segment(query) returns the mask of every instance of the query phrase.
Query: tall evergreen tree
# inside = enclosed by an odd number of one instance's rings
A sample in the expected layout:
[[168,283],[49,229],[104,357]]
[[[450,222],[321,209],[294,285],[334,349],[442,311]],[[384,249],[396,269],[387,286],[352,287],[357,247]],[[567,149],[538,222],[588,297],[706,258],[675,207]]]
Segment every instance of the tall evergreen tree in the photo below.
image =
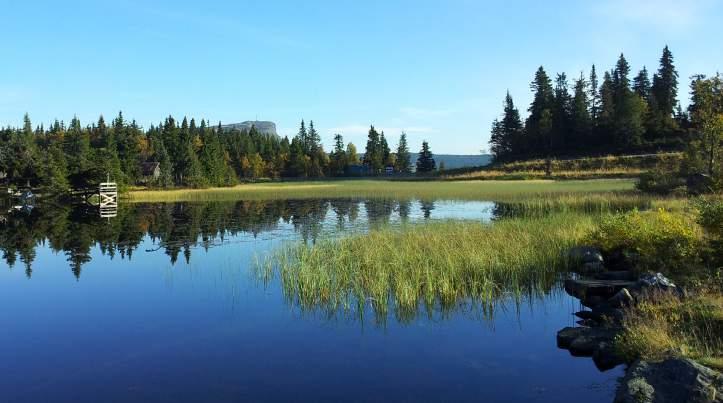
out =
[[552,152],[556,154],[565,154],[571,148],[569,144],[571,139],[570,128],[571,130],[571,106],[572,100],[569,92],[567,78],[565,72],[557,75],[555,82],[554,96],[554,100],[552,112],[552,129],[550,143]]
[[598,78],[595,65],[593,64],[591,69],[589,85],[590,113],[591,122],[593,127],[597,125],[600,112],[601,99],[600,95]]
[[380,135],[372,125],[369,130],[365,153],[363,162],[370,168],[372,172],[376,174],[381,172],[384,163],[383,158],[380,137]]
[[407,136],[405,132],[402,132],[400,136],[396,151],[395,170],[401,173],[411,173],[411,157],[407,141]]
[[436,169],[436,164],[429,146],[427,140],[423,141],[421,150],[420,150],[416,164],[416,170],[418,174],[424,174],[432,172]]
[[529,154],[532,156],[544,155],[549,148],[550,141],[549,137],[551,129],[551,116],[554,105],[554,94],[552,84],[543,67],[539,67],[531,84],[531,88],[534,94],[532,102],[528,110],[529,114],[525,124],[526,134],[531,145]]
[[514,159],[524,153],[524,140],[523,127],[518,109],[514,105],[513,100],[508,90],[505,98],[503,116],[501,121],[496,120],[493,124],[492,133],[490,139],[490,147],[496,161],[506,161]]
[[591,107],[588,99],[587,88],[587,82],[581,72],[580,78],[574,82],[574,93],[572,101],[571,128],[571,147],[579,151],[589,147],[592,139],[592,120],[590,114]]
[[678,74],[674,66],[672,53],[666,44],[660,59],[660,66],[654,80],[652,87],[652,93],[655,98],[658,109],[661,115],[665,117],[672,117],[674,109],[677,104]]
[[648,76],[648,72],[645,66],[640,71],[633,81],[633,91],[637,94],[643,99],[647,101],[650,97],[651,85],[650,80]]

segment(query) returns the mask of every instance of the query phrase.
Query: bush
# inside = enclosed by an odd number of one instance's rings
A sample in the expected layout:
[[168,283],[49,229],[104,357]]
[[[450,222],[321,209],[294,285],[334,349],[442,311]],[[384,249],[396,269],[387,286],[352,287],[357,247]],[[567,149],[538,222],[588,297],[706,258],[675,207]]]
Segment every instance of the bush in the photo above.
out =
[[698,223],[714,238],[720,239],[723,234],[723,198],[716,197],[699,198],[695,204],[698,211]]
[[679,271],[696,263],[699,259],[699,249],[702,244],[702,234],[700,228],[692,218],[686,215],[673,213],[661,209],[656,211],[646,212],[633,211],[628,213],[614,215],[605,217],[588,239],[590,243],[599,247],[608,254],[620,252],[626,255],[637,256],[640,269],[659,271],[666,269],[673,271]]

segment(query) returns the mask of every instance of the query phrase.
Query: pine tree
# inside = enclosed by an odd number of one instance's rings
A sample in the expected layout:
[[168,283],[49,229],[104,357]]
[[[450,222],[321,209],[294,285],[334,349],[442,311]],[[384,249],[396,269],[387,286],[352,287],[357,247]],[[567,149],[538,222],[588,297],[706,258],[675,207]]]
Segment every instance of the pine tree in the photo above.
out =
[[643,68],[633,80],[633,91],[639,95],[643,99],[647,101],[650,97],[651,85],[645,65]]
[[[531,88],[534,94],[532,102],[528,110],[529,114],[525,124],[526,134],[530,142],[530,156],[539,156],[545,154],[545,150],[549,150],[550,140],[549,138],[551,121],[550,116],[554,107],[554,96],[552,84],[543,67],[539,67],[531,84]],[[542,121],[546,114],[549,121]]]
[[383,168],[391,164],[391,151],[383,131],[382,131],[380,135],[380,155],[382,162]]
[[571,106],[572,100],[568,90],[569,86],[565,72],[557,75],[554,92],[554,106],[552,110],[552,130],[550,142],[552,152],[557,155],[567,153],[571,147],[569,141],[571,136],[570,132],[571,122]]
[[400,136],[396,151],[395,170],[398,172],[407,174],[411,172],[411,157],[408,145],[406,132],[402,132]]
[[593,127],[597,125],[600,112],[600,106],[601,102],[599,88],[599,84],[595,65],[593,64],[591,69],[589,85],[590,113],[591,122]]
[[525,151],[524,147],[523,128],[519,112],[515,107],[511,96],[508,90],[505,98],[502,122],[496,119],[493,123],[490,144],[491,151],[496,161],[506,161],[515,159],[518,155],[523,155]]
[[418,175],[419,174],[424,174],[432,172],[436,169],[436,164],[429,146],[428,142],[426,140],[422,142],[422,147],[419,153],[416,165]]
[[311,120],[309,124],[309,129],[308,129],[306,149],[307,154],[311,156],[316,154],[320,151],[321,147],[321,141],[319,133],[316,130],[314,126],[313,120]]
[[646,113],[646,106],[644,100],[631,90],[629,78],[630,68],[623,54],[621,54],[616,65],[613,75],[613,94],[615,105],[615,112],[613,122],[613,132],[615,143],[619,150],[635,150],[642,142],[642,136],[644,132],[644,117]]
[[297,137],[301,147],[304,154],[309,154],[310,151],[309,144],[308,134],[306,129],[304,120],[302,119],[301,121],[299,130],[296,136]]
[[660,59],[660,66],[653,83],[652,88],[652,93],[656,100],[657,106],[661,115],[665,117],[672,117],[677,102],[678,78],[678,74],[674,66],[672,53],[666,44]]
[[331,174],[335,176],[343,176],[347,163],[347,158],[346,153],[344,147],[344,143],[342,135],[337,133],[334,136],[335,145],[332,153],[331,164]]
[[382,152],[380,138],[381,137],[372,124],[369,131],[364,158],[364,162],[371,170],[374,174],[380,173],[383,167]]
[[571,132],[571,143],[577,150],[581,150],[590,146],[592,131],[592,120],[590,114],[590,107],[587,94],[587,82],[581,72],[580,78],[574,82],[574,93],[572,101]]

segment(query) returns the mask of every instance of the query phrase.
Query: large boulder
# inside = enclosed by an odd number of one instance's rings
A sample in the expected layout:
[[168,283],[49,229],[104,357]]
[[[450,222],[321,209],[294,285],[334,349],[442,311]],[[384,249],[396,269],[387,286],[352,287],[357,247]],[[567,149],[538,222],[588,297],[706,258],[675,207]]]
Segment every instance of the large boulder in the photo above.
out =
[[589,246],[580,246],[571,248],[568,252],[568,257],[570,260],[579,264],[592,263],[603,263],[603,256],[599,249]]
[[677,403],[681,402],[700,403],[723,403],[723,377],[721,373],[701,365],[689,359],[679,359],[671,358],[657,363],[639,361],[635,362],[628,370],[618,388],[615,399],[615,403]]
[[656,298],[661,295],[683,297],[685,294],[683,289],[679,287],[672,281],[660,273],[647,273],[640,276],[637,282],[631,287],[629,287],[630,292],[637,301]]

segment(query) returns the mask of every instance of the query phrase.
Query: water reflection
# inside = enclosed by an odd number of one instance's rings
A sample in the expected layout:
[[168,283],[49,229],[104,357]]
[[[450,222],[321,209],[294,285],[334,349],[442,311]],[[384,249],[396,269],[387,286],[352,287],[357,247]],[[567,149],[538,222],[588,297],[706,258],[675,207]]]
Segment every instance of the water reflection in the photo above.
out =
[[143,252],[164,252],[174,264],[181,256],[188,264],[196,247],[207,249],[242,237],[298,240],[314,243],[320,238],[365,231],[384,225],[395,225],[413,221],[456,218],[486,220],[492,219],[495,204],[488,202],[454,202],[370,199],[362,200],[286,200],[198,203],[130,204],[121,205],[116,216],[110,219],[100,219],[96,210],[84,205],[43,205],[28,211],[4,210],[0,218],[0,249],[3,259],[11,269],[21,262],[29,279],[32,275],[37,247],[46,246],[56,253],[63,253],[67,258],[68,266],[76,278],[80,278],[83,266],[92,259],[91,250],[96,245],[104,257],[130,259],[148,237],[152,246],[145,245]]

